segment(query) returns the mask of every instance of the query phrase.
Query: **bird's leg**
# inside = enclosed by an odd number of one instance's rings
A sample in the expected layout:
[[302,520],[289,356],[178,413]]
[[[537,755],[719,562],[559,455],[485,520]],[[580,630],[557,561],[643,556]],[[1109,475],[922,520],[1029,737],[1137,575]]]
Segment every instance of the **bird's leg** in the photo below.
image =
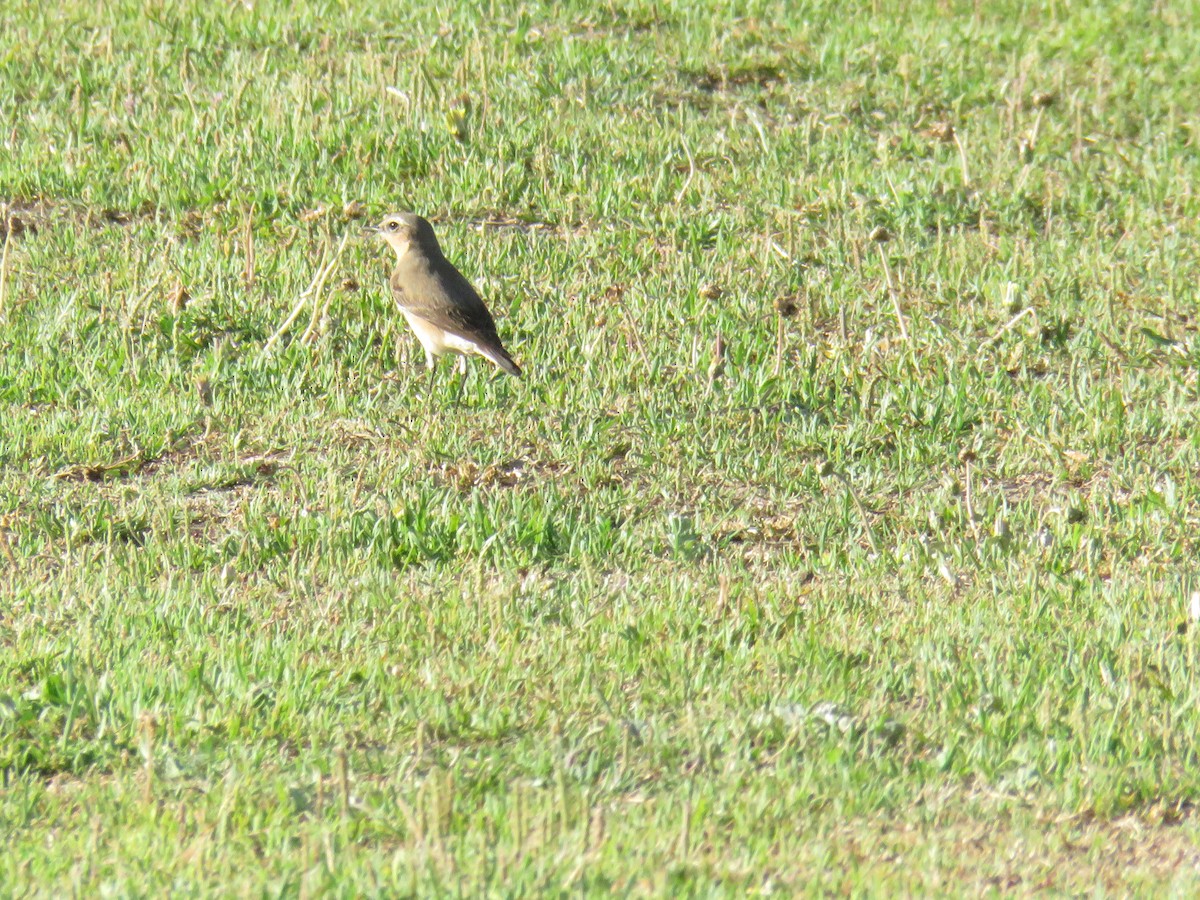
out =
[[467,357],[464,355],[459,355],[456,364],[456,368],[458,373],[457,384],[457,389],[455,397],[455,404],[460,405],[463,399],[468,368],[467,363]]
[[436,362],[436,358],[430,351],[426,350],[427,385],[426,394],[427,404],[431,403],[433,397],[434,381],[434,377]]

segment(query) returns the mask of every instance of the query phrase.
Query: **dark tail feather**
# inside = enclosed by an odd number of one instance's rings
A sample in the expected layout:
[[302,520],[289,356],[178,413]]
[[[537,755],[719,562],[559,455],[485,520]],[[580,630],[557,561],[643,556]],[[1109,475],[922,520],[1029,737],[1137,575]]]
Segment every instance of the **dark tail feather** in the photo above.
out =
[[480,350],[481,355],[493,363],[508,374],[519,377],[522,371],[503,347],[498,344],[497,345]]

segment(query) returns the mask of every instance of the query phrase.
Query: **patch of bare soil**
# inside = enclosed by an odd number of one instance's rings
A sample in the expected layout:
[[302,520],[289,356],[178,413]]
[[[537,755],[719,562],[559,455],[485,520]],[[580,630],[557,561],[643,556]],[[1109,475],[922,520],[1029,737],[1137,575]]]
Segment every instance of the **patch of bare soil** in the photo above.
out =
[[513,488],[559,477],[569,471],[569,466],[561,462],[541,461],[520,457],[501,462],[484,465],[468,460],[443,463],[432,468],[430,473],[433,478],[462,492],[466,492],[474,488]]

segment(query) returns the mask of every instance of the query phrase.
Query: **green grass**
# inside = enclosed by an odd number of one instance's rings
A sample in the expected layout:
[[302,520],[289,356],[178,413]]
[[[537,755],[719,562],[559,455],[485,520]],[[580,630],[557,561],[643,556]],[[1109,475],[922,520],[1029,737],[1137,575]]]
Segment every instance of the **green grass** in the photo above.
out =
[[[0,15],[0,195],[7,232],[0,322],[0,894],[163,895],[942,893],[1195,893],[1200,695],[1193,593],[1200,591],[1196,286],[1200,276],[1195,5],[679,3],[429,5],[308,3],[8,4]],[[526,378],[507,379],[474,365],[460,401],[449,362],[427,395],[420,351],[386,294],[387,248],[357,235],[362,222],[405,207],[433,218],[448,254],[484,293]],[[264,348],[324,263],[334,260],[311,341],[308,310],[268,354]]]

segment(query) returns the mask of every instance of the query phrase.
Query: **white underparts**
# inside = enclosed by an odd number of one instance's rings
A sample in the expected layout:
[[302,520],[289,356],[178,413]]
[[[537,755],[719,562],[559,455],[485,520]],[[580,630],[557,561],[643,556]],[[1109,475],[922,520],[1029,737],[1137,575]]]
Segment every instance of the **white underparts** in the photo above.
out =
[[448,353],[453,353],[465,356],[475,355],[488,356],[476,343],[448,332],[420,318],[405,311],[404,315],[425,351],[427,365],[432,368],[434,359]]

